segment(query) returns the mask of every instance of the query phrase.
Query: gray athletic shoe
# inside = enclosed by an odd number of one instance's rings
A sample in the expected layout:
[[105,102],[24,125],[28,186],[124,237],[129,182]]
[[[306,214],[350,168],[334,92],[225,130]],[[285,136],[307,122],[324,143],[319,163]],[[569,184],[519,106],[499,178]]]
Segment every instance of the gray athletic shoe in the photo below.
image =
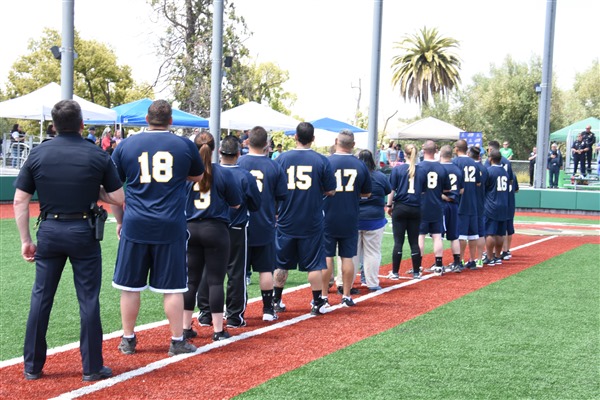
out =
[[169,356],[173,356],[181,354],[191,353],[196,352],[197,348],[186,340],[182,340],[178,341],[171,340],[170,347],[168,353]]
[[287,311],[286,310],[286,307],[284,303],[280,301],[279,302],[275,302],[273,305],[274,311],[278,313]]
[[122,339],[119,345],[118,344],[118,349],[124,354],[129,355],[134,354],[136,350],[137,338],[135,335],[133,338],[128,338],[122,337]]

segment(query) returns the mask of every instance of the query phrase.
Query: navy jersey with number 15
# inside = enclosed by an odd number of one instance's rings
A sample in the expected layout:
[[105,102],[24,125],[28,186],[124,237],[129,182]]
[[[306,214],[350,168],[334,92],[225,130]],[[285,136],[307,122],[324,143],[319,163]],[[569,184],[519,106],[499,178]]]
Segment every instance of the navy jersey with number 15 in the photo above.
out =
[[323,201],[324,193],[336,189],[336,180],[330,163],[326,157],[310,149],[293,149],[282,154],[275,160],[283,169],[287,176],[287,184],[288,194],[280,206],[278,218],[278,229],[285,235],[296,238],[306,238],[323,229]]

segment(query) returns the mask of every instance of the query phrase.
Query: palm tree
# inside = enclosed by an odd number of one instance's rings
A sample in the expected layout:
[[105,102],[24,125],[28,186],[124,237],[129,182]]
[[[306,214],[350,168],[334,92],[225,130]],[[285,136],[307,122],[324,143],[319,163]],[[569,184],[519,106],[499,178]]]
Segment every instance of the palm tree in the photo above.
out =
[[400,49],[402,53],[393,58],[391,67],[393,72],[392,81],[393,88],[400,84],[400,92],[405,100],[414,100],[420,105],[427,105],[431,96],[438,94],[446,98],[449,93],[460,81],[459,71],[460,67],[460,59],[449,50],[459,47],[459,42],[452,38],[441,37],[436,28],[428,29],[424,27],[419,33],[409,36],[405,36],[402,41],[396,42],[394,48]]

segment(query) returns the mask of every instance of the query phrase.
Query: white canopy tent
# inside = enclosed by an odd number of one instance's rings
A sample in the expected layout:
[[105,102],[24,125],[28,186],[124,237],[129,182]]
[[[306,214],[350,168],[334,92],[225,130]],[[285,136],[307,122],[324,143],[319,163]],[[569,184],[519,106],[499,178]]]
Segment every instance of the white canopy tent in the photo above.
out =
[[249,102],[221,113],[221,129],[240,130],[251,129],[256,126],[261,126],[267,130],[280,131],[295,129],[300,122],[292,117],[276,111],[265,105],[254,102]]
[[465,131],[448,123],[432,117],[428,117],[402,127],[400,130],[393,134],[388,135],[388,139],[405,140],[409,139],[418,140],[458,140],[461,132]]
[[[315,135],[314,146],[321,147],[328,147],[335,144],[335,140],[338,136],[339,132],[335,132],[317,128],[315,130]],[[367,132],[361,133],[354,133],[355,145],[355,149],[368,149],[368,137]]]
[[[30,93],[17,98],[8,100],[0,103],[0,117],[5,118],[24,119],[41,120],[39,121],[52,120],[51,111],[54,106],[62,97],[60,85],[53,82]],[[116,121],[116,112],[112,110],[88,101],[73,94],[73,100],[77,101],[81,108],[84,122],[88,120],[100,120]]]

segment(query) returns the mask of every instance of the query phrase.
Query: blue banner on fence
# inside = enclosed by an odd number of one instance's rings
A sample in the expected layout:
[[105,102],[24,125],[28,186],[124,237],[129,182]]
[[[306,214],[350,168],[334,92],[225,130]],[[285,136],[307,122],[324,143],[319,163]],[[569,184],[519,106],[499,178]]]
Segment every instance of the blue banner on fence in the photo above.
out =
[[468,148],[475,145],[479,145],[480,148],[483,148],[482,137],[482,132],[460,132],[459,137],[461,139],[463,139],[467,141]]

